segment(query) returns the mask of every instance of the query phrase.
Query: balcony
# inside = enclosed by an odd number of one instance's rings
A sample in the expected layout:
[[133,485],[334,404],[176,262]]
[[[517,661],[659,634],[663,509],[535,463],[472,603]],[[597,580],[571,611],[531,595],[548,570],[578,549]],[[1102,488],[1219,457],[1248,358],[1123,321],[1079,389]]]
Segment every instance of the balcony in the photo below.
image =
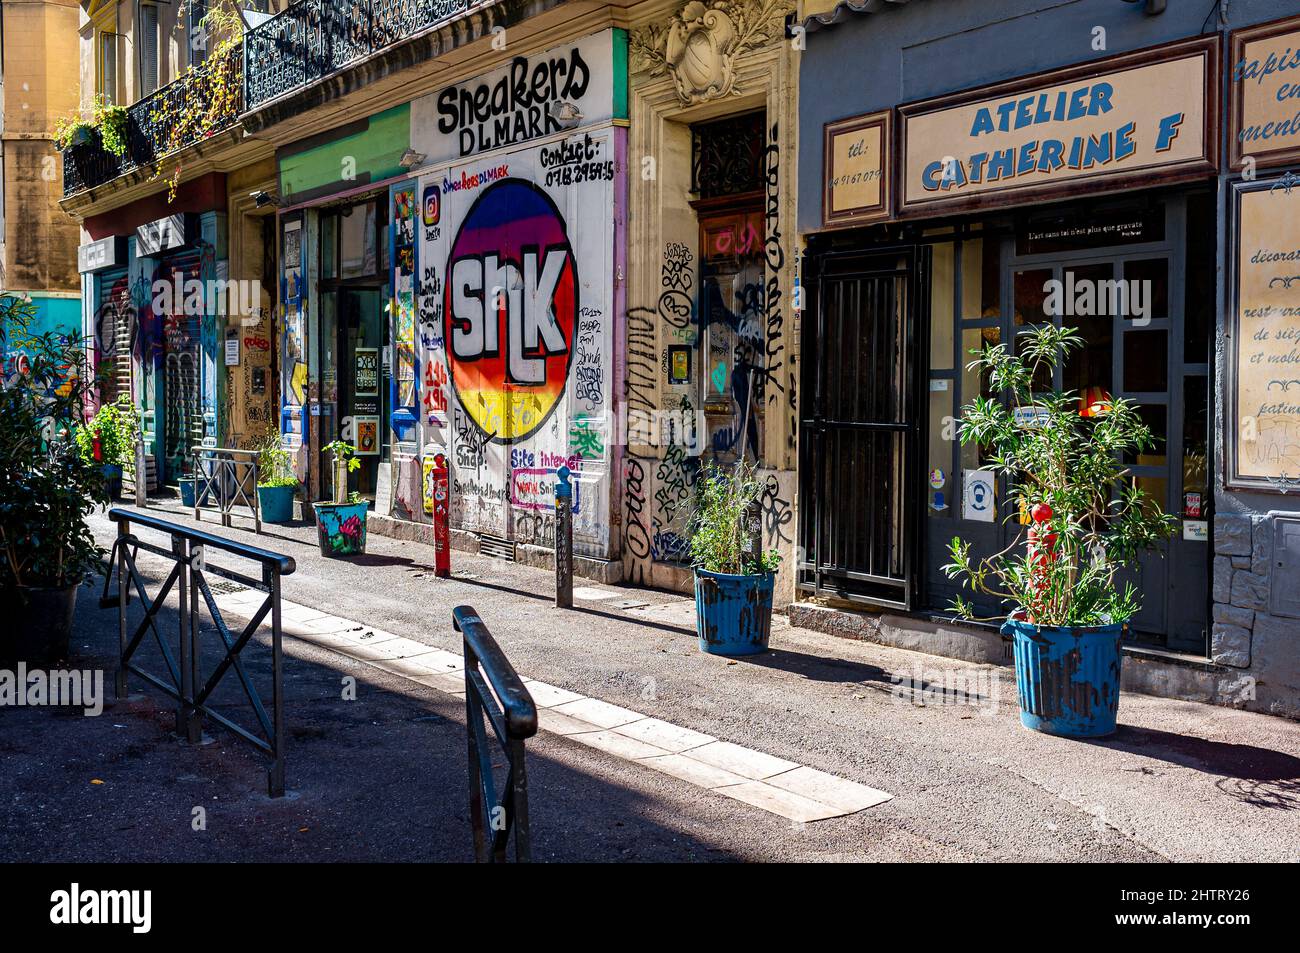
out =
[[245,109],[252,111],[271,101],[305,87],[429,29],[436,28],[472,10],[490,5],[496,0],[298,0],[283,11],[245,33],[244,81]]
[[211,63],[170,83],[132,105],[127,109],[127,148],[124,155],[117,156],[104,149],[97,137],[92,141],[71,146],[63,151],[64,197],[99,186],[138,169],[153,169],[169,154],[189,147],[233,125],[243,108],[243,94],[236,96],[234,105],[184,136],[182,141],[174,143],[177,116],[186,108],[187,94],[192,84],[207,70],[219,68],[237,72],[242,61],[242,51],[237,45],[220,64]]

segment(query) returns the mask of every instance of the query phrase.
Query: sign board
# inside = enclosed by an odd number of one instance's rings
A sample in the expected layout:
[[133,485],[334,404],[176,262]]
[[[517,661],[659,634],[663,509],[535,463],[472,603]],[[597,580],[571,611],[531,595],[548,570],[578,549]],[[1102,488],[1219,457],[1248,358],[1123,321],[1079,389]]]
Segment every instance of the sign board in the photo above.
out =
[[78,246],[78,273],[85,273],[127,264],[126,238],[119,236],[110,236]]
[[827,227],[860,224],[889,218],[892,213],[891,193],[892,189],[888,158],[892,151],[892,112],[885,111],[826,124],[824,128],[823,168],[823,225]]
[[1096,61],[1058,71],[900,107],[902,167],[901,215],[927,215],[1063,197],[1140,187],[1207,176],[1217,169],[1219,45],[1213,36]]
[[1300,474],[1300,186],[1287,186],[1284,178],[1233,183],[1233,310],[1227,323],[1231,350],[1228,401],[1229,486],[1263,489],[1294,489]]
[[379,395],[379,348],[357,347],[355,351],[355,358],[354,395],[358,397],[374,397]]
[[354,415],[353,421],[355,440],[355,455],[360,456],[378,455],[381,451],[378,415]]
[[1300,159],[1300,16],[1231,32],[1229,41],[1231,61],[1229,76],[1229,162],[1234,171],[1245,168],[1247,156],[1253,159],[1256,167],[1267,167],[1293,163]]
[[184,247],[197,231],[193,213],[180,213],[140,225],[136,231],[136,252],[139,257],[154,256],[173,249]]
[[531,56],[516,56],[505,66],[413,101],[410,114],[410,140],[412,148],[425,155],[429,166],[520,145],[570,129],[601,123],[614,117],[615,49],[620,48],[619,62],[626,63],[626,33],[621,30],[606,30]]
[[962,518],[976,521],[993,522],[995,518],[995,473],[989,470],[966,470],[964,474],[964,485],[962,511]]
[[240,365],[240,341],[238,328],[229,328],[226,332],[224,356],[224,365],[228,367]]

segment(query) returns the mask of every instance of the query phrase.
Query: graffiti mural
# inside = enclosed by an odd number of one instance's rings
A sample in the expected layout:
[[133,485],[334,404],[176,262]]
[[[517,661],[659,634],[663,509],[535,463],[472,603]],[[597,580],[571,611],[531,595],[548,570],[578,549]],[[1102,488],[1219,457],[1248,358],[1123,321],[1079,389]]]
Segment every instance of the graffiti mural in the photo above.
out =
[[608,556],[612,431],[614,229],[615,163],[623,131],[606,129],[557,138],[488,159],[468,161],[422,176],[420,331],[417,345],[424,389],[420,419],[420,447],[424,459],[444,451],[451,466],[453,527],[552,546],[555,472],[563,465],[573,471],[575,551],[583,555]]

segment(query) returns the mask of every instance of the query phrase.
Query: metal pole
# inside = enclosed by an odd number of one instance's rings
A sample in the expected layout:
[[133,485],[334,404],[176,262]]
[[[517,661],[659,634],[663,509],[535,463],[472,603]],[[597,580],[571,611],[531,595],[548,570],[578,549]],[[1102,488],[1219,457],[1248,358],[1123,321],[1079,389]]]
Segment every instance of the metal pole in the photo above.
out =
[[119,662],[115,682],[115,693],[119,700],[127,697],[128,691],[127,682],[126,653],[128,642],[126,627],[127,623],[127,571],[126,539],[129,534],[129,522],[123,518],[118,524],[117,563],[118,579],[119,654]]
[[179,606],[178,611],[179,634],[178,659],[181,680],[176,717],[176,733],[192,741],[199,740],[191,737],[189,707],[194,694],[193,669],[189,661],[193,646],[190,634],[193,619],[190,609],[191,592],[190,585],[189,544],[184,537],[172,535],[173,554],[178,564],[178,575],[177,579]]
[[190,623],[188,629],[189,651],[189,665],[188,676],[190,688],[185,693],[190,702],[187,725],[187,739],[194,744],[201,742],[201,714],[194,703],[201,684],[199,655],[200,651],[199,639],[200,621],[200,579],[205,567],[205,547],[201,544],[190,544],[188,552],[190,593],[189,601]]
[[440,453],[434,457],[433,482],[433,508],[435,563],[435,578],[450,578],[449,474],[446,456]]
[[139,508],[145,508],[147,504],[147,478],[146,459],[144,448],[143,430],[138,430],[136,434],[135,451],[135,505]]
[[561,466],[556,473],[555,500],[556,534],[555,538],[556,608],[572,608],[573,601],[572,496],[571,472],[567,466]]
[[268,771],[268,791],[270,798],[284,797],[285,789],[283,687],[283,667],[281,617],[281,581],[278,567],[272,566],[270,570],[270,579],[273,667],[272,691],[273,695],[273,743],[272,762]]

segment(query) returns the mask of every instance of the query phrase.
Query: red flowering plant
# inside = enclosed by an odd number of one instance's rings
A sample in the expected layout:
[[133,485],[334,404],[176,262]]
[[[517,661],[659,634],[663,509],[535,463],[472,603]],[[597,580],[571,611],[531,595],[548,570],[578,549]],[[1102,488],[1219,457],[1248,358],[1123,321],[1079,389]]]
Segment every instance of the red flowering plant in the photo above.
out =
[[[1114,398],[1099,412],[1081,416],[1078,393],[1039,389],[1035,383],[1054,378],[1054,372],[1082,342],[1075,329],[1044,325],[1020,332],[1014,355],[1003,344],[983,346],[967,369],[987,375],[993,393],[1006,396],[978,397],[963,408],[959,436],[963,445],[975,444],[985,449],[989,467],[1007,479],[1012,512],[1030,515],[1031,528],[1002,551],[985,559],[972,556],[970,543],[956,536],[949,545],[950,563],[942,567],[949,578],[962,580],[962,588],[1000,600],[1016,615],[1040,626],[1093,626],[1126,622],[1140,609],[1140,595],[1131,583],[1119,588],[1117,573],[1172,534],[1177,522],[1138,486],[1124,462],[1125,457],[1153,449],[1158,441],[1140,417],[1136,403]],[[960,594],[952,607],[960,618],[976,619],[975,606]]]

